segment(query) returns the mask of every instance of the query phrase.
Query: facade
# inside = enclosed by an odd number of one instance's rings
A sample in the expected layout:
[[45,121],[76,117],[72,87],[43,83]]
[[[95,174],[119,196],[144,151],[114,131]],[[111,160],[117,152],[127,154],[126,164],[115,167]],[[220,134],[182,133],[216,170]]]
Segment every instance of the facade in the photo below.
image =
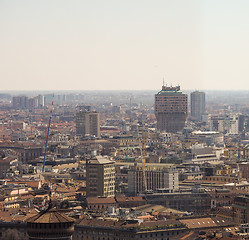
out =
[[43,95],[39,95],[35,98],[37,98],[38,104],[38,108],[44,108],[45,104],[45,97]]
[[28,97],[24,96],[14,96],[16,97],[12,97],[12,107],[15,108],[19,108],[24,109],[28,108]]
[[249,163],[247,162],[243,162],[239,164],[240,174],[241,172],[241,177],[247,179],[245,180],[249,180]]
[[18,109],[27,109],[40,108],[44,108],[45,104],[45,97],[42,95],[38,95],[38,96],[31,98],[26,97],[28,96],[14,96],[12,99],[12,107]]
[[[147,191],[154,192],[159,192],[157,191],[166,192],[171,192],[175,191],[179,189],[178,177],[178,173],[174,165],[168,164],[146,164],[145,169],[145,178]],[[143,174],[142,167],[141,163],[131,167],[128,172],[128,193],[132,195],[136,195],[140,193],[143,193]]]
[[12,239],[19,240],[28,240],[29,238],[27,232],[27,224],[24,222],[7,222],[1,221],[0,226],[0,240]]
[[209,127],[211,131],[217,131],[226,134],[238,134],[239,132],[239,117],[238,115],[234,115],[232,116],[212,116],[209,120]]
[[187,230],[184,224],[179,221],[175,220],[157,221],[146,221],[139,224],[137,220],[117,221],[110,220],[88,219],[83,219],[80,223],[75,226],[75,230],[73,239],[78,240],[98,239],[105,240],[117,240],[144,239],[148,239],[153,240],[158,239],[166,239],[164,240],[172,239],[174,236],[177,240],[177,236],[183,233]]
[[234,200],[234,204],[232,205],[233,213],[233,220],[237,223],[241,224],[248,223],[249,221],[249,195],[243,195],[245,196],[240,196],[235,198]]
[[83,137],[87,135],[95,136],[96,137],[100,137],[100,113],[93,111],[91,111],[90,107],[82,107],[76,114],[76,135]]
[[155,95],[155,113],[157,121],[157,129],[160,131],[175,133],[175,132],[183,130],[185,123],[187,115],[187,94],[185,94],[181,91],[180,90],[180,86],[172,87],[162,86],[162,90]]
[[181,211],[185,211],[197,213],[202,213],[208,211],[211,207],[211,198],[209,194],[205,192],[176,192],[174,193],[163,193],[147,194],[146,197],[147,203],[150,204],[162,205],[168,208],[171,208],[176,209]]
[[3,157],[5,158],[0,157],[0,179],[1,179],[5,178],[10,167],[10,158],[8,157]]
[[191,93],[191,116],[195,119],[200,121],[201,119],[202,121],[202,114],[206,113],[205,112],[205,93],[203,92],[196,91]]
[[86,167],[86,181],[87,197],[99,197],[97,196],[106,197],[110,197],[115,195],[115,162],[101,156],[97,156],[89,160],[87,160]]
[[102,197],[87,197],[86,202],[87,200],[87,205],[88,209],[92,210],[103,211],[107,211],[112,208],[116,208],[117,207],[117,203],[114,197],[106,197],[108,198]]
[[18,160],[23,161],[21,162],[26,163],[30,160],[34,160],[35,158],[39,158],[42,154],[42,147],[31,145],[33,146],[26,146],[28,147],[23,146],[20,144],[11,145],[5,144],[7,145],[0,145],[0,150],[10,149],[16,151],[18,154]]

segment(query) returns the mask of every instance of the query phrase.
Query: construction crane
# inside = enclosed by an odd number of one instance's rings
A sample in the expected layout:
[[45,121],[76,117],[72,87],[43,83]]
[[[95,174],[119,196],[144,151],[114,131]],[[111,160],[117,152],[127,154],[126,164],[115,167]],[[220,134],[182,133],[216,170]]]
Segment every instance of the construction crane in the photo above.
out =
[[[45,144],[45,148],[44,157],[42,171],[43,173],[45,170],[45,163],[46,159],[47,149],[49,134],[51,123],[53,111],[53,99],[52,101],[52,105],[50,113],[49,122],[48,126],[46,139]],[[54,99],[54,96],[53,97]]]
[[146,151],[145,136],[145,132],[143,128],[142,139],[142,180],[143,192],[146,193],[147,191],[147,187],[146,172],[146,165],[145,167],[146,159]]

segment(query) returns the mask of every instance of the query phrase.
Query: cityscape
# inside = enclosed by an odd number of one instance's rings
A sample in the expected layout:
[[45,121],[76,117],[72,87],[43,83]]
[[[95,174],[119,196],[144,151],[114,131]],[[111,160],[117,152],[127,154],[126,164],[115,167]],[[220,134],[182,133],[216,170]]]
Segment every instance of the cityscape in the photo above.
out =
[[0,162],[0,186],[1,192],[0,213],[0,239],[141,239],[246,239],[249,235],[248,231],[249,211],[249,106],[246,101],[240,101],[248,96],[245,92],[240,93],[240,100],[236,99],[238,92],[183,91],[180,86],[169,86],[164,83],[158,91],[132,91],[69,93],[59,92],[55,94],[45,93],[1,93]]
[[249,44],[249,0],[243,0],[128,0],[124,1],[110,0],[56,0],[0,0],[0,232],[0,240],[139,240],[249,240],[249,73],[248,68]]

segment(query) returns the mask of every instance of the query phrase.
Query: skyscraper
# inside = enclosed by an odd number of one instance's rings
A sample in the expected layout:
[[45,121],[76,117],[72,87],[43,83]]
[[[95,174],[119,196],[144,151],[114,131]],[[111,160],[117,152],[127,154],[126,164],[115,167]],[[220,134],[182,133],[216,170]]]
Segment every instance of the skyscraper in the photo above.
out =
[[180,131],[184,128],[187,115],[187,94],[185,94],[181,91],[180,90],[180,86],[172,87],[162,86],[162,90],[158,92],[155,96],[155,113],[157,121],[157,130],[162,131],[174,133],[178,131]]
[[205,112],[205,93],[203,92],[196,91],[191,93],[191,116],[197,120],[199,120],[200,121],[202,116]]
[[95,111],[91,111],[91,107],[89,106],[83,106],[85,107],[81,107],[79,111],[76,114],[76,135],[84,137],[84,136],[89,135],[97,137],[100,137],[100,115],[99,113]]

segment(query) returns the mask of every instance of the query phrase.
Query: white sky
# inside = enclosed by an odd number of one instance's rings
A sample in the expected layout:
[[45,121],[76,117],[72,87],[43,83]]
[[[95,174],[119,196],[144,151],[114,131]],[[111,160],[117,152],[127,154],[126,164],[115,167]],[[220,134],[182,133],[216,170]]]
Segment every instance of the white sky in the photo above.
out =
[[160,89],[164,76],[166,84],[180,84],[182,89],[235,89],[249,90],[249,0],[71,0],[0,0],[0,90],[133,90]]

